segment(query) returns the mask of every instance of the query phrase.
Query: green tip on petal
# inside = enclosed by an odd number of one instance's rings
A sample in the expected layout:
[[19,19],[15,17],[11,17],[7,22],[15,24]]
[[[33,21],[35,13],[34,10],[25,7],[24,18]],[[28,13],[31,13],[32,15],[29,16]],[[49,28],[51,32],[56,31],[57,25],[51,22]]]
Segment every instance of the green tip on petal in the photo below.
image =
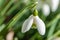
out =
[[33,13],[34,16],[37,16],[38,15],[38,11],[35,9]]

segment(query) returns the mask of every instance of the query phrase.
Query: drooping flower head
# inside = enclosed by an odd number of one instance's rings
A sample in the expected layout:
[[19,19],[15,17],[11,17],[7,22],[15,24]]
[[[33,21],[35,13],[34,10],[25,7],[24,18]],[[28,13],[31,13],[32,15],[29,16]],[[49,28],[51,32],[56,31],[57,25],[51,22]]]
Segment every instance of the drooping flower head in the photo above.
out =
[[38,17],[38,11],[36,10],[34,10],[33,14],[25,20],[25,21],[22,26],[22,33],[26,33],[25,32],[29,31],[32,26],[33,22],[36,26],[38,31],[41,35],[43,35],[45,34],[45,25],[43,21]]
[[59,5],[59,0],[38,0],[37,10],[38,9],[39,11],[41,8],[43,13],[46,17],[47,16],[50,14],[50,7],[53,13],[54,12],[57,10],[57,9]]

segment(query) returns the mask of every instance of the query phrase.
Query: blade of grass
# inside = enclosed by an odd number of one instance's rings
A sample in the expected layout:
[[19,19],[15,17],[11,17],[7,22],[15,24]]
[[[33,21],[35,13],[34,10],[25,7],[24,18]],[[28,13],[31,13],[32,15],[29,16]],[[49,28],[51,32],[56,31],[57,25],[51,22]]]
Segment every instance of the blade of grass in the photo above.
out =
[[14,1],[15,0],[10,0],[10,1],[5,8],[1,11],[0,15],[3,16],[6,12],[10,6],[11,6]]
[[53,22],[55,23],[51,24],[47,37],[48,38],[53,35],[55,29],[58,21],[60,17],[59,18],[60,15],[60,14],[58,15],[57,15],[55,20]]
[[21,6],[19,5],[23,2],[20,1],[12,7],[11,8],[6,14],[6,15],[10,15],[18,6]]
[[[6,15],[10,15],[12,11],[14,11],[21,3],[21,1],[20,1],[15,5],[6,13],[5,13],[10,6],[12,5],[13,1],[10,1],[3,11],[2,12],[1,14],[3,15],[8,14]],[[0,25],[4,22],[5,18],[5,16],[3,17],[2,15],[0,18]],[[11,4],[11,2],[12,2],[12,3]],[[4,12],[4,10],[5,10],[5,11]]]
[[12,4],[14,1],[11,0],[3,10],[1,10],[0,15],[0,25],[4,22],[5,18],[4,14],[5,14],[8,9]]
[[[1,13],[3,15],[4,15],[8,8],[12,5],[13,1],[11,0],[4,9]],[[18,3],[11,8],[11,10],[9,10],[8,14],[9,14],[18,7],[18,6],[21,2],[20,0]],[[3,17],[2,15],[0,18],[0,25],[4,22],[5,18],[5,16]]]
[[6,17],[1,17],[0,15],[0,25],[4,22],[5,18]]
[[59,34],[60,36],[60,30],[58,30],[55,34],[48,38],[47,40],[51,40],[53,38],[58,36]]
[[47,24],[47,28],[50,27],[53,23],[54,25],[54,22],[58,19],[59,21],[60,17],[60,12],[56,17]]
[[54,23],[55,24],[52,24],[49,30],[47,37],[48,38],[53,35],[56,25],[58,21],[57,19]]
[[5,0],[0,0],[0,11],[1,13],[1,9],[5,2]]

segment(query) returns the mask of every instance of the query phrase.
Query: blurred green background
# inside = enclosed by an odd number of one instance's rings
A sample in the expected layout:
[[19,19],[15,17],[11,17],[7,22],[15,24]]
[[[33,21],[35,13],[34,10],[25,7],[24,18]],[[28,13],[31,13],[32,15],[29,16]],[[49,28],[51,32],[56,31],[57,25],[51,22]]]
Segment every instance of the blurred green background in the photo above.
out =
[[57,39],[59,37],[60,39],[60,5],[59,3],[58,9],[54,12],[53,13],[50,9],[50,14],[47,16],[44,15],[42,11],[42,9],[40,9],[38,10],[39,14],[39,16],[44,22],[46,26],[46,32],[44,36],[43,34],[43,36],[38,33],[37,29],[31,28],[28,32],[24,33],[21,33],[21,30],[23,22],[34,12],[32,12],[33,10],[33,6],[36,4],[34,3],[38,0],[27,0],[29,1],[25,0],[0,0],[0,40],[6,40],[6,36],[8,33],[9,32],[11,31],[9,30],[13,30],[14,34],[14,35],[13,39],[16,40],[52,40],[56,37]]

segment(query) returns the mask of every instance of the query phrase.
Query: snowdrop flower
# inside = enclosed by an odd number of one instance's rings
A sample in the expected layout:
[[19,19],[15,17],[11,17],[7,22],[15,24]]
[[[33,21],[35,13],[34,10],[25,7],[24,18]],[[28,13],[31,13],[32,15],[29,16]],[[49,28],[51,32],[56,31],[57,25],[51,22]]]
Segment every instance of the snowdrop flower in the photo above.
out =
[[55,12],[57,9],[59,4],[59,0],[51,0],[51,7],[53,12]]
[[54,13],[57,9],[59,4],[59,0],[38,0],[38,4],[37,7],[38,11],[40,9],[42,9],[43,14],[46,16],[48,16],[50,13],[50,7]]
[[33,14],[34,15],[32,15],[27,19],[25,21],[22,26],[22,33],[24,33],[30,30],[31,27],[33,23],[36,25],[38,32],[42,35],[46,34],[45,33],[45,25],[43,21],[38,17],[37,13],[38,13],[36,9]]

